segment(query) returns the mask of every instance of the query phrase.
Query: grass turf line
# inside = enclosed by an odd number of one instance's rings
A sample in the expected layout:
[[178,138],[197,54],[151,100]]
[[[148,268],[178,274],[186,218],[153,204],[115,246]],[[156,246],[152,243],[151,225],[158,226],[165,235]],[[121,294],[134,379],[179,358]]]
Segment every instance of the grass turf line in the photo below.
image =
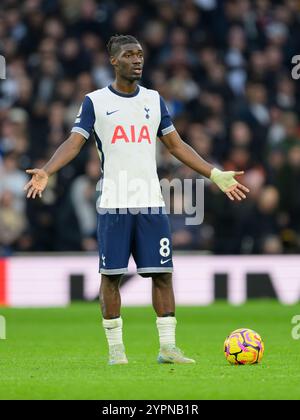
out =
[[[293,315],[300,314],[300,305],[284,306],[274,301],[249,301],[243,306],[235,307],[222,302],[205,307],[177,307],[177,344],[188,356],[196,359],[197,365],[160,365],[156,363],[158,340],[154,313],[151,307],[139,308],[124,308],[122,312],[124,323],[124,339],[130,364],[119,366],[107,366],[107,347],[97,303],[76,303],[67,308],[41,309],[22,309],[0,308],[0,315],[6,316],[7,328],[7,340],[0,340],[0,399],[96,399],[100,400],[153,399],[300,399],[300,340],[293,340],[291,335]],[[223,341],[233,329],[247,327],[256,330],[265,340],[265,354],[261,364],[250,366],[230,366],[223,355]]]

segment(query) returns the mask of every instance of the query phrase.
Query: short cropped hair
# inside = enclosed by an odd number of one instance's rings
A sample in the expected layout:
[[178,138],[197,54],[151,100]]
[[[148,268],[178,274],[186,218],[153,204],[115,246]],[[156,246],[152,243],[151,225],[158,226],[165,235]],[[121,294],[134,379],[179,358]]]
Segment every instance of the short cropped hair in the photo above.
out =
[[139,44],[139,41],[134,37],[130,35],[113,35],[109,40],[107,44],[107,49],[110,56],[115,56],[119,50],[121,46],[127,44],[131,43],[135,44]]

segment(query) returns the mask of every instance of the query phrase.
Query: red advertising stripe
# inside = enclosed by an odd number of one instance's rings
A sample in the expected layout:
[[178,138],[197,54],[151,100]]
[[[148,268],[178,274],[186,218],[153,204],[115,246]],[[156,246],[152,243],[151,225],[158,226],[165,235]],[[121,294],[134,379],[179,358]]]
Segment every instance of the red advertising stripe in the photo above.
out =
[[1,305],[3,306],[7,304],[6,297],[6,260],[4,259],[0,259],[0,307]]

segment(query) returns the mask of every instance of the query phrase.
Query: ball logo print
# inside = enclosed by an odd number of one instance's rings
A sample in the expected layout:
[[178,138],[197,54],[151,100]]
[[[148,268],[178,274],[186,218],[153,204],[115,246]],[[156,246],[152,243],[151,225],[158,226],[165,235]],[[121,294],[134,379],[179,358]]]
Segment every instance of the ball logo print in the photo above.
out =
[[255,364],[261,361],[264,351],[264,343],[262,339],[259,334],[254,331],[250,329],[245,328],[241,328],[233,331],[226,339],[224,345],[224,352],[226,360],[231,364],[236,365]]
[[0,55],[0,79],[6,79],[6,61],[4,56]]
[[6,322],[5,317],[0,315],[0,340],[5,340],[6,338]]

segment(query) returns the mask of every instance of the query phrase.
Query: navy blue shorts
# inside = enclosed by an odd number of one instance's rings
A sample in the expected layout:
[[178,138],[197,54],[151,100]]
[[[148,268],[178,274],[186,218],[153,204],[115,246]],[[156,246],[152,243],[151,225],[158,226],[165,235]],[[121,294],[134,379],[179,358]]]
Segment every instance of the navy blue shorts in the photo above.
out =
[[97,229],[99,249],[99,272],[105,274],[122,274],[128,271],[128,263],[130,255],[132,254],[136,264],[138,273],[150,273],[173,272],[172,253],[171,234],[169,220],[164,208],[160,207],[153,209],[135,209],[139,211],[134,214],[126,209],[114,209],[116,214],[109,213],[107,209],[98,211],[98,225]]

